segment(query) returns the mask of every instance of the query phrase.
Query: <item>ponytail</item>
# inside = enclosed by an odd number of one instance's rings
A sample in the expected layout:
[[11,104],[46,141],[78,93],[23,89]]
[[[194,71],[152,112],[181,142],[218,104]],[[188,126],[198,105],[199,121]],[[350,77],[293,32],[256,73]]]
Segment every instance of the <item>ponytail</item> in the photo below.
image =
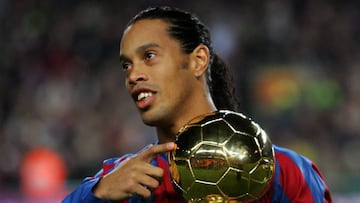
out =
[[229,71],[229,70],[224,61],[215,53],[210,67],[209,68],[207,80],[212,98],[217,109],[223,109],[235,111],[238,111],[239,106],[237,97],[236,96],[233,78]]

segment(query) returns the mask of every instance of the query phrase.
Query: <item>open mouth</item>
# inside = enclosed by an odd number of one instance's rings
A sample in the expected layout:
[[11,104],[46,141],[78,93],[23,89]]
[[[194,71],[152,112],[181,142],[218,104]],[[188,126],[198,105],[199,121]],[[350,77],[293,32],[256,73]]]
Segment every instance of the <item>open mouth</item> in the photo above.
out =
[[135,90],[132,95],[133,98],[135,102],[137,107],[140,109],[146,109],[149,107],[154,103],[155,99],[156,92],[154,92],[148,89],[144,88],[140,88],[140,89]]
[[136,100],[137,101],[141,101],[146,99],[147,98],[151,97],[153,94],[152,92],[142,92],[138,94]]

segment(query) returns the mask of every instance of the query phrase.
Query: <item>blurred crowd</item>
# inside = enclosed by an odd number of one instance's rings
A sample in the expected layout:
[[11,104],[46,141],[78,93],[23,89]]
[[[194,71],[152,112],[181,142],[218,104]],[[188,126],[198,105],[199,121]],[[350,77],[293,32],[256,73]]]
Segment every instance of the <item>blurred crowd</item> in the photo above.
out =
[[129,1],[35,0],[0,0],[0,188],[7,190],[18,189],[22,180],[20,175],[25,155],[38,148],[48,148],[60,156],[66,166],[67,182],[70,188],[86,176],[94,175],[101,166],[103,159],[137,151],[146,144],[154,141],[156,137],[153,129],[143,125],[139,116],[124,88],[124,76],[118,62],[119,44],[122,32],[128,20],[141,9],[156,5],[171,5],[196,13],[208,26],[211,31],[215,48],[232,69],[236,83],[242,112],[260,123],[276,144],[289,147],[311,158],[320,168],[332,191],[338,194],[359,193],[360,169],[360,65],[360,5],[354,1],[314,1],[306,0],[240,1],[177,1],[163,0],[149,1],[141,0]]

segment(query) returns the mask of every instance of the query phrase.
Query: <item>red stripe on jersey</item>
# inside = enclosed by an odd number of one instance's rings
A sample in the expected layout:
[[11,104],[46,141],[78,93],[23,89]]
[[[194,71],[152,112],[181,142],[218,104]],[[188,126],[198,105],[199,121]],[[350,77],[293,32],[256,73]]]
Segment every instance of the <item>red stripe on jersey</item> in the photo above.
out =
[[[293,160],[286,155],[281,153],[279,153],[275,152],[277,161],[279,161],[281,166],[280,170],[281,176],[280,174],[279,182],[282,184],[284,192],[289,199],[298,201],[299,202],[313,203],[314,201],[312,195],[312,194],[303,175],[301,171]],[[286,173],[286,175],[283,174]]]
[[171,177],[170,178],[169,168],[166,160],[160,157],[162,156],[158,156],[156,157],[157,165],[164,170],[164,174],[163,179],[159,187],[156,188],[153,194],[154,196],[154,202],[169,203],[177,203],[185,201],[178,201],[183,199],[175,190],[172,184]]
[[102,176],[103,176],[109,173],[110,170],[114,168],[115,164],[115,163],[108,164],[106,163],[104,164],[103,165],[103,169]]

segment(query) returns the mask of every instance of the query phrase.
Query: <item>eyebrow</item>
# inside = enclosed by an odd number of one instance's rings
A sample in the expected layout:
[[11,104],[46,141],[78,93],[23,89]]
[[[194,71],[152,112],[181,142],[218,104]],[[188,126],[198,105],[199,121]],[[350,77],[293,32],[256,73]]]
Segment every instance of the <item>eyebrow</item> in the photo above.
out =
[[[145,44],[136,48],[135,52],[138,54],[140,54],[144,52],[146,50],[150,48],[160,48],[160,45],[159,45],[155,43],[147,43],[149,44]],[[130,58],[123,54],[121,54],[120,57],[120,62],[127,61],[131,61]]]
[[137,48],[136,51],[137,53],[141,53],[150,48],[159,48],[160,46],[158,44],[154,43],[148,43],[150,44],[145,44]]
[[121,54],[119,59],[120,61],[120,63],[126,62],[130,62],[131,61],[130,58],[122,54]]

